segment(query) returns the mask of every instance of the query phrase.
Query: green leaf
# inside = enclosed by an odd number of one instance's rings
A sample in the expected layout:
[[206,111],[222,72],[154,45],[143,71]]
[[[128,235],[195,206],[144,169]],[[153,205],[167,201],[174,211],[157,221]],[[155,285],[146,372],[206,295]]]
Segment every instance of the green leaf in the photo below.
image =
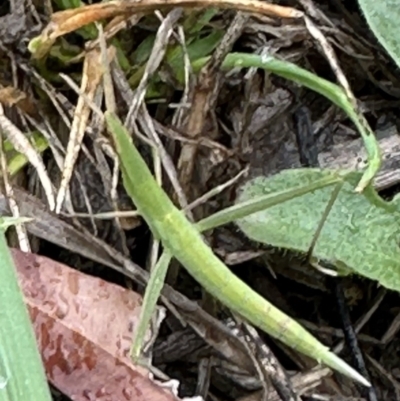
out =
[[34,400],[51,401],[51,397],[35,336],[30,319],[19,284],[14,264],[7,246],[4,231],[0,229],[0,279],[2,286],[0,293],[0,302],[2,306],[0,310],[0,401]]
[[134,363],[139,362],[146,331],[150,324],[151,318],[156,307],[157,302],[161,292],[172,256],[166,249],[162,254],[154,268],[151,272],[149,281],[148,281],[144,297],[140,314],[139,322],[135,331],[134,337],[131,349],[131,356]]
[[364,14],[369,26],[379,41],[394,60],[399,67],[400,65],[400,43],[399,39],[400,29],[399,23],[400,17],[400,11],[399,2],[396,0],[383,0],[379,1],[373,0],[358,0],[360,7]]
[[[391,202],[384,202],[370,185],[362,194],[354,193],[354,185],[359,179],[361,173],[354,172],[348,174],[327,218],[313,250],[313,256],[319,259],[326,260],[339,267],[349,268],[353,272],[376,281],[390,289],[400,291],[400,219],[399,198]],[[319,189],[263,211],[255,213],[237,221],[239,227],[250,239],[263,243],[300,252],[308,252],[320,221],[334,189],[332,186]],[[301,183],[305,186],[332,174],[332,171],[315,169],[285,170],[269,178],[259,177],[250,181],[244,185],[236,202],[242,202],[297,186]]]
[[[197,60],[208,55],[213,52],[220,42],[224,34],[224,31],[216,30],[201,38],[198,38],[192,42],[187,44],[187,49],[188,55],[190,60]],[[183,50],[181,46],[174,46],[167,54],[166,60],[176,74],[184,65],[183,59],[184,55]]]
[[[13,146],[9,139],[5,140],[3,145],[7,160],[8,171],[11,177],[19,172],[23,168],[28,164],[28,160],[25,155],[16,151]],[[34,131],[30,138],[33,146],[39,153],[43,153],[48,147],[48,142],[38,131]],[[0,177],[2,175],[0,172]]]

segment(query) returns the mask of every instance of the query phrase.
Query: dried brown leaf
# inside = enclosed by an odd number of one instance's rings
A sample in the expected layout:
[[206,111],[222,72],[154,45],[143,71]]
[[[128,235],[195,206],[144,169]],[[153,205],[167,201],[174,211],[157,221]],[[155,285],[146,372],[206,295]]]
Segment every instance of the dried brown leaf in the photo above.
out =
[[29,115],[33,117],[37,117],[38,115],[37,105],[34,99],[26,94],[26,93],[16,88],[11,86],[7,86],[0,89],[0,102],[5,106],[10,107],[17,106],[21,110]]
[[48,379],[55,386],[76,401],[92,399],[100,400],[171,401],[178,399],[170,392],[162,388],[150,379],[148,371],[142,367],[133,365],[129,356],[132,335],[138,321],[142,299],[138,294],[100,279],[89,276],[45,257],[12,249],[12,254],[17,270],[19,279],[31,317]]
[[236,9],[241,11],[285,18],[302,18],[304,13],[293,8],[266,3],[255,0],[170,0],[166,3],[165,0],[146,0],[144,1],[110,1],[106,3],[100,3],[62,11],[53,14],[50,23],[46,28],[42,35],[46,42],[52,42],[58,37],[79,29],[83,26],[100,20],[125,15],[128,19],[131,14],[141,12],[150,12],[155,10],[176,7],[183,7],[202,8],[213,7],[227,9]]

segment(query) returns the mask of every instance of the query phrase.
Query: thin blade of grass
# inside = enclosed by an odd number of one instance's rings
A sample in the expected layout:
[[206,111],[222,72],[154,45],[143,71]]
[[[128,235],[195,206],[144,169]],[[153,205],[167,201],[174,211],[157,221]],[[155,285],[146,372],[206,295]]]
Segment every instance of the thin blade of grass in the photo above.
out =
[[[372,130],[364,118],[361,118],[342,89],[337,85],[322,78],[292,63],[278,59],[270,55],[264,56],[254,54],[238,53],[231,53],[225,59],[222,67],[226,69],[239,68],[262,68],[275,74],[304,86],[324,96],[337,106],[343,110],[354,123],[363,139],[368,157],[368,165],[357,187],[357,191],[360,192],[368,186],[377,173],[381,165],[381,154],[378,142]],[[209,56],[195,61],[192,65],[195,72],[199,71],[209,59]]]
[[0,293],[0,401],[36,400],[47,401],[52,401],[40,355],[38,351],[35,337],[30,320],[19,285],[13,262],[6,241],[3,229],[0,229],[0,257],[2,262],[0,268],[0,281],[2,285]]
[[165,250],[151,272],[149,280],[146,289],[141,309],[139,322],[136,329],[131,350],[131,356],[134,363],[139,361],[141,351],[145,335],[150,322],[162,289],[170,262],[173,256],[169,252]]

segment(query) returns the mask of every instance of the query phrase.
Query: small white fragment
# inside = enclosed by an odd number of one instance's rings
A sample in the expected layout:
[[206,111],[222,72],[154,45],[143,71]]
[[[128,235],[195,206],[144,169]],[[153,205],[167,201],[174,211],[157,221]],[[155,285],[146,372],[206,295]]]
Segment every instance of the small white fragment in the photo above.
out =
[[178,396],[179,382],[179,381],[175,379],[173,379],[163,382],[157,382],[160,387],[169,389],[174,394],[172,395]]
[[5,388],[7,385],[9,378],[8,378],[1,376],[0,377],[0,390],[6,389]]
[[261,57],[261,62],[263,63],[267,63],[274,59],[270,54],[266,53],[267,54],[262,54]]

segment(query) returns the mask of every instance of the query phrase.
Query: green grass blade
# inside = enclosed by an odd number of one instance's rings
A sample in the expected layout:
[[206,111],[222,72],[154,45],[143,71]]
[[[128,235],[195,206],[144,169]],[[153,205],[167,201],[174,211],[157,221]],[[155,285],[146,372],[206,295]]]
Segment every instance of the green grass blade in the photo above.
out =
[[0,401],[38,400],[43,401],[52,401],[51,397],[31,323],[18,282],[13,261],[9,252],[3,230],[0,230],[0,280],[2,284],[0,294]]
[[172,258],[171,254],[167,251],[164,251],[151,273],[146,289],[141,308],[139,323],[136,329],[131,350],[131,355],[132,359],[135,363],[139,361],[142,346],[145,335],[154,311],[166,277],[169,264]]
[[116,115],[107,111],[105,115],[107,126],[114,140],[117,152],[120,158],[122,175],[126,189],[136,206],[139,212],[145,220],[154,234],[161,240],[163,245],[189,272],[204,288],[224,304],[259,328],[291,347],[309,356],[339,372],[352,378],[367,386],[370,385],[361,375],[333,353],[300,325],[272,305],[238,278],[215,256],[213,252],[204,242],[198,230],[190,223],[182,212],[176,208],[167,195],[158,185],[133,143],[128,133]]
[[[373,132],[364,118],[352,107],[351,103],[344,92],[339,86],[320,77],[292,63],[278,59],[272,56],[262,56],[253,54],[239,53],[230,53],[224,60],[222,67],[226,69],[239,68],[262,68],[275,74],[304,86],[322,95],[328,99],[343,110],[354,123],[363,139],[365,148],[367,152],[369,164],[356,188],[360,191],[367,187],[378,171],[381,165],[381,154],[378,142],[375,137]],[[193,71],[199,71],[204,64],[209,60],[209,57],[195,61],[193,64]]]

